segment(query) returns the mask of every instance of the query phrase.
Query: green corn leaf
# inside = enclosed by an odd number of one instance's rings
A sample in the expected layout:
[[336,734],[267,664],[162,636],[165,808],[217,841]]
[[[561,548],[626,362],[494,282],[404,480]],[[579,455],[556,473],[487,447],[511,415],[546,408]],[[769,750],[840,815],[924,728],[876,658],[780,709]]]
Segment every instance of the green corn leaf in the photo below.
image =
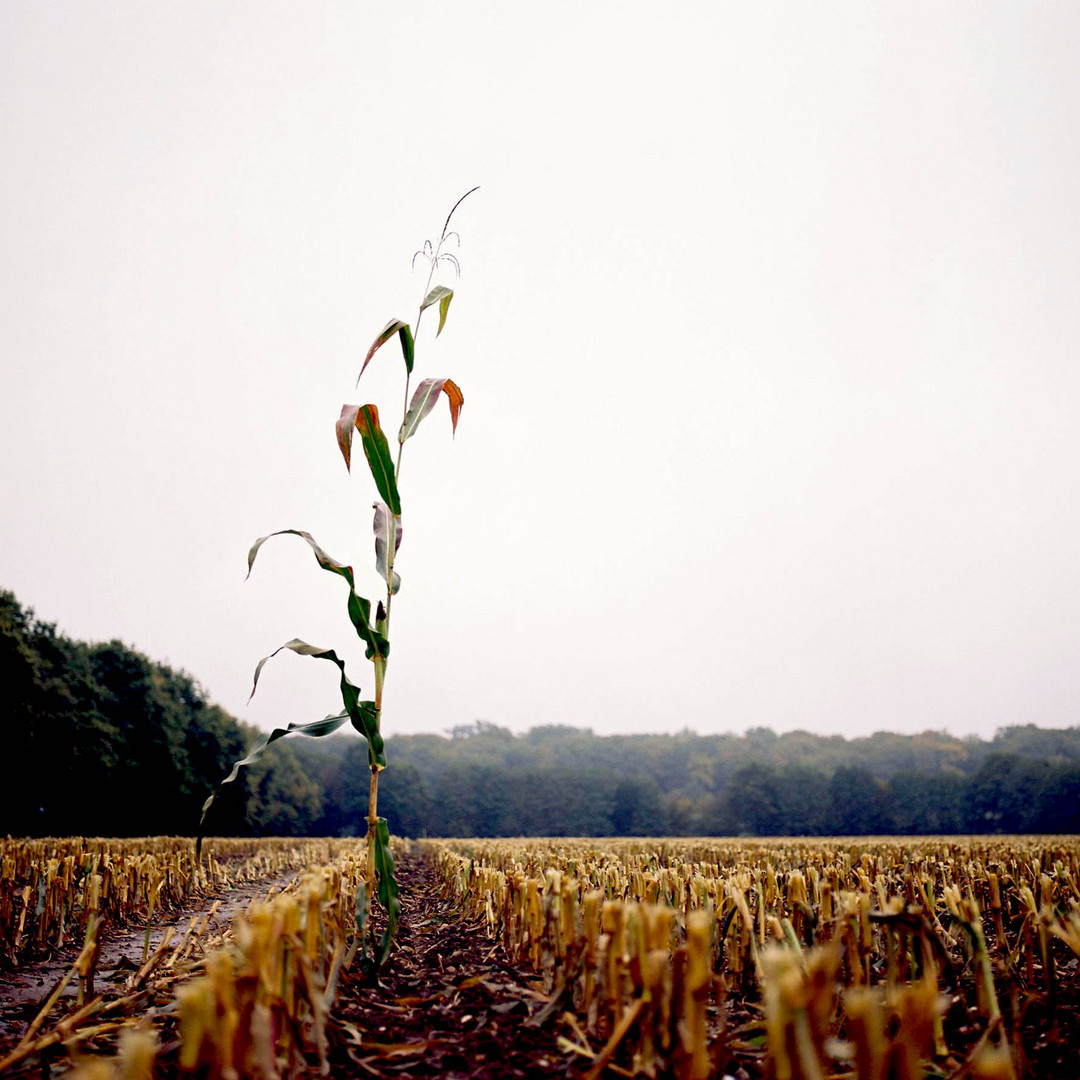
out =
[[263,668],[267,661],[283,650],[287,649],[299,655],[328,660],[336,665],[340,672],[340,691],[345,710],[354,728],[368,740],[369,763],[381,769],[386,767],[384,743],[379,730],[379,718],[373,702],[361,701],[359,688],[348,679],[344,663],[334,651],[313,646],[299,639],[293,639],[259,661],[255,671],[251,696],[253,697]]
[[387,323],[371,346],[364,360],[357,382],[362,375],[368,364],[374,355],[396,332],[399,337],[408,374],[412,374],[414,359],[414,341],[410,326],[397,318]]
[[414,434],[420,423],[434,408],[441,394],[445,392],[449,405],[454,433],[463,403],[463,394],[452,379],[426,379],[421,382],[414,393],[398,436],[399,442],[403,443]]
[[198,830],[196,849],[196,860],[200,858],[206,817],[209,810],[224,785],[236,781],[241,768],[256,763],[270,744],[292,733],[315,737],[321,737],[334,733],[351,720],[347,711],[342,713],[328,716],[321,720],[301,724],[293,723],[284,728],[275,728],[268,734],[263,736],[254,744],[245,757],[235,762],[229,774],[221,781],[203,804]]
[[391,595],[396,594],[400,588],[400,577],[392,568],[393,561],[400,545],[402,534],[400,515],[393,515],[384,503],[376,503],[372,505],[375,511],[373,527],[375,537],[376,569],[386,584]]
[[453,296],[453,291],[443,286],[436,286],[427,295],[421,305],[420,311],[422,312],[435,303],[439,304],[440,319],[436,336],[438,337],[444,327],[449,306]]
[[258,553],[264,543],[273,536],[284,535],[296,535],[305,540],[313,550],[320,567],[345,579],[349,585],[348,614],[359,637],[365,642],[367,659],[371,659],[376,656],[387,657],[389,653],[389,643],[384,635],[370,625],[370,602],[355,592],[353,568],[334,559],[320,547],[311,535],[304,531],[288,529],[276,532],[260,538],[254,543],[248,554],[248,573],[249,577]]
[[446,319],[450,303],[453,297],[453,291],[448,289],[446,294],[440,298],[440,307],[439,305],[440,315],[439,326],[437,332],[438,337],[445,324]]
[[394,875],[394,866],[389,844],[388,824],[386,818],[379,818],[375,838],[375,852],[377,895],[387,914],[387,924],[373,958],[376,969],[380,967],[386,962],[395,933],[400,913],[399,887]]
[[401,510],[400,500],[396,484],[394,464],[386,437],[380,426],[378,410],[375,405],[367,404],[358,409],[355,420],[356,429],[360,432],[365,453],[373,479],[381,497],[395,515],[400,515]]
[[355,406],[345,404],[342,408],[336,427],[337,440],[347,466],[351,470],[352,429],[360,431],[366,457],[379,493],[395,514],[401,514],[400,501],[396,485],[394,464],[390,452],[388,443],[379,423],[378,408],[374,405]]
[[355,920],[358,932],[362,941],[366,937],[369,906],[367,887],[366,881],[361,877],[358,885],[355,909]]
[[[377,604],[375,623],[376,632],[384,636],[388,633],[389,622],[386,611],[381,601]],[[375,667],[378,679],[382,679],[385,675],[387,661],[385,656],[376,655],[372,660]]]
[[389,656],[390,645],[384,631],[372,627],[370,623],[370,602],[352,591],[348,603],[348,615],[358,635],[365,643],[365,655],[367,659],[372,660],[378,657],[384,660]]
[[379,714],[374,701],[356,701],[354,709],[355,714],[350,717],[354,728],[367,740],[369,752],[369,766],[382,770],[386,767],[387,761],[384,750],[384,742],[381,736]]
[[401,344],[405,363],[408,375],[412,373],[414,364],[414,353],[415,345],[413,336],[410,328],[407,324],[399,330],[399,337]]

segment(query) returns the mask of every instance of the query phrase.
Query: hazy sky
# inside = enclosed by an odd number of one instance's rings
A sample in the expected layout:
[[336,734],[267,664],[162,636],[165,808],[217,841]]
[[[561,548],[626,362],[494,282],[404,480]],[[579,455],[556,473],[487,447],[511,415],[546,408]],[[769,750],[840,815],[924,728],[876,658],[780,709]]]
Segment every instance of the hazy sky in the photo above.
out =
[[245,705],[256,661],[293,636],[343,651],[366,692],[373,683],[346,618],[344,589],[293,536],[269,543],[245,584],[247,547],[272,529],[308,529],[333,556],[356,565],[361,593],[378,595],[371,535],[372,483],[362,467],[348,477],[333,440],[341,403],[375,402],[395,432],[404,370],[394,343],[353,388],[367,345],[391,316],[413,319],[426,276],[409,261],[464,190],[483,185],[458,211],[462,274],[442,337],[426,317],[417,350],[418,376],[453,376],[466,396],[456,439],[442,405],[407,445],[401,482],[404,524],[384,717],[385,732],[439,731],[481,718],[518,730],[556,721],[612,732],[741,731],[756,725],[844,734],[935,729],[988,736],[1007,723],[1080,723],[1080,122],[1080,5],[1065,3],[471,3],[6,3],[0,4],[0,584],[72,637],[121,640],[196,677],[216,702],[260,727],[338,710],[333,667],[285,654],[268,666],[254,702]]

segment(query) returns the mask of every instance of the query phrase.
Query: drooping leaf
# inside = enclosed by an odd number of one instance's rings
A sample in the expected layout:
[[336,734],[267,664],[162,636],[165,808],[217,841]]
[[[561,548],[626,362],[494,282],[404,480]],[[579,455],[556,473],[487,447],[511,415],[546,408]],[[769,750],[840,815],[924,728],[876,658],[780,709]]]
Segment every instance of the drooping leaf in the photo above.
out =
[[299,639],[293,639],[260,660],[255,671],[250,699],[255,693],[260,675],[267,661],[280,652],[287,649],[299,655],[328,660],[336,665],[340,672],[339,688],[346,713],[354,728],[368,740],[369,763],[381,769],[386,767],[384,744],[379,728],[379,717],[373,702],[360,701],[360,689],[348,679],[344,663],[333,650],[325,649],[311,645]]
[[422,381],[415,390],[405,417],[398,434],[399,443],[403,443],[414,434],[420,423],[433,409],[443,388],[444,379],[429,378]]
[[453,430],[455,431],[463,400],[462,392],[450,378],[442,379],[426,379],[421,382],[414,393],[399,432],[399,442],[402,443],[414,434],[422,420],[430,413],[435,406],[441,393],[445,393],[449,404]]
[[320,567],[342,577],[349,583],[350,587],[354,587],[354,580],[352,567],[335,560],[321,548],[311,535],[305,531],[290,529],[277,531],[257,539],[249,551],[248,558],[248,575],[249,577],[256,557],[263,544],[272,537],[282,535],[296,535],[304,539],[312,549]]
[[461,390],[452,379],[447,378],[444,382],[443,390],[446,395],[448,400],[452,423],[452,431],[456,434],[456,428],[461,409],[463,405],[464,398]]
[[379,494],[394,514],[400,515],[401,510],[400,500],[396,484],[394,464],[386,437],[380,426],[377,407],[371,403],[358,408],[355,420],[356,429],[360,432],[366,457]]
[[384,503],[376,503],[372,505],[375,511],[373,527],[375,537],[376,569],[385,582],[391,595],[396,594],[400,588],[400,577],[392,568],[392,563],[400,545],[402,533],[400,516],[392,514]]
[[446,319],[450,303],[453,297],[453,291],[448,289],[447,294],[440,299],[440,317],[439,326],[437,332],[438,337],[445,324]]
[[351,474],[351,456],[352,434],[355,427],[359,407],[346,404],[342,406],[339,418],[335,423],[336,437],[348,470]]
[[263,544],[274,535],[296,535],[305,540],[313,550],[320,567],[344,578],[350,587],[348,606],[349,617],[359,637],[365,642],[367,659],[377,656],[388,657],[389,643],[384,635],[370,625],[370,602],[355,592],[353,568],[336,560],[323,550],[309,533],[305,531],[286,529],[259,538],[253,545],[248,554],[248,574],[250,575],[256,557]]
[[439,304],[440,319],[436,336],[438,337],[444,327],[449,306],[454,294],[452,290],[444,286],[435,286],[427,295],[421,305],[421,312],[435,303]]
[[334,733],[351,720],[347,711],[342,713],[328,716],[321,720],[304,723],[293,723],[284,728],[275,728],[270,733],[263,736],[254,744],[245,757],[235,762],[229,774],[219,783],[203,805],[197,834],[196,859],[200,858],[206,815],[224,785],[236,781],[241,768],[256,763],[270,744],[292,733],[315,737],[320,737]]
[[399,337],[408,374],[412,374],[414,359],[414,341],[410,326],[400,319],[392,319],[383,329],[372,344],[365,358],[357,382],[362,375],[368,364],[374,355],[396,332]]

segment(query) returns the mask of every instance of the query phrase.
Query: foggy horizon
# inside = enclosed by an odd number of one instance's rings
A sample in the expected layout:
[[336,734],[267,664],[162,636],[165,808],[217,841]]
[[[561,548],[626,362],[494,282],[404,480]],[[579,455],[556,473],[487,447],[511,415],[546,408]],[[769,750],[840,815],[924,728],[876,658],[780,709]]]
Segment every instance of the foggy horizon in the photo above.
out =
[[442,403],[404,448],[402,525],[383,734],[439,733],[482,718],[516,733],[558,722],[604,734],[807,730],[815,735],[941,732],[988,739],[1005,726],[1071,727],[1080,723],[1080,513],[1076,504],[1080,401],[1080,134],[1071,120],[1080,102],[1080,9],[1000,4],[617,7],[554,6],[542,21],[510,9],[237,2],[229,5],[9,5],[0,9],[0,239],[7,253],[0,290],[0,586],[73,639],[122,642],[195,678],[227,712],[264,730],[339,711],[335,669],[291,654],[273,659],[248,705],[255,664],[293,636],[340,652],[366,697],[374,682],[346,615],[344,582],[322,571],[296,536],[268,542],[245,584],[249,546],[273,530],[302,529],[356,572],[358,593],[379,600],[370,515],[377,494],[361,459],[348,475],[333,438],[341,404],[378,403],[392,441],[402,400],[402,353],[391,341],[356,382],[368,345],[391,317],[414,322],[427,271],[409,263],[465,190],[481,185],[455,214],[461,272],[435,278],[456,292],[441,336],[429,311],[417,338],[415,379],[451,376],[466,399],[455,436]]

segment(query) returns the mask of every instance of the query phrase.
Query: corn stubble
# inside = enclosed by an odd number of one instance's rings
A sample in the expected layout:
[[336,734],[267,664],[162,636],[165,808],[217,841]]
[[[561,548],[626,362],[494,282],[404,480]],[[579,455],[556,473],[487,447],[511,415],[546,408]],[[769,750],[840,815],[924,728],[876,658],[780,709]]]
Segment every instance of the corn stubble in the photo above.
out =
[[217,839],[210,841],[206,859],[197,864],[191,859],[190,840],[158,837],[120,840],[96,838],[49,838],[29,840],[0,840],[0,962],[10,966],[50,948],[60,948],[87,935],[94,920],[125,924],[135,921],[149,922],[156,910],[174,911],[200,898],[306,864],[310,854],[296,841],[269,840],[263,841]]
[[[529,1022],[554,1024],[558,1045],[587,1077],[639,1075],[695,1080],[746,1070],[772,1080],[907,1080],[950,1077],[1019,1078],[1032,1073],[1030,1025],[1043,1025],[1053,1041],[1058,1007],[1080,976],[1080,897],[1075,839],[1009,838],[996,840],[828,841],[426,841],[446,891],[495,938],[509,960],[530,964],[546,981],[548,1003]],[[80,951],[71,968],[46,999],[18,1045],[0,1059],[0,1073],[27,1068],[61,1046],[76,1064],[75,1080],[142,1080],[175,1072],[215,1080],[323,1075],[371,1037],[334,1017],[338,987],[364,945],[354,898],[368,870],[365,841],[211,841],[209,857],[199,867],[170,840],[3,842],[2,947],[9,964],[62,940]],[[197,894],[285,872],[294,879],[284,891],[253,903],[223,932],[209,911],[191,919],[186,932],[167,935],[119,985],[93,976],[103,929],[176,913]]]
[[[328,1020],[340,973],[353,962],[361,939],[353,900],[366,871],[366,846],[360,840],[210,840],[202,861],[194,862],[189,841],[159,838],[132,840],[80,839],[0,842],[0,942],[7,967],[81,943],[77,958],[47,995],[16,1046],[0,1057],[0,1073],[29,1067],[62,1049],[75,1061],[74,1080],[141,1080],[157,1074],[161,1039],[150,1020],[168,1027],[179,1047],[176,1064],[191,1075],[228,1080],[249,1076],[271,1080],[305,1070],[327,1075]],[[146,926],[141,963],[127,974],[96,972],[103,933]],[[242,886],[278,879],[288,881],[283,891],[273,887],[263,900],[253,900],[229,928],[218,926],[219,898]],[[155,949],[149,949],[151,922],[157,927],[179,918],[179,927],[168,926]],[[119,1039],[114,1056],[95,1056],[112,1039]]]
[[[1031,1074],[1024,1047],[1053,1040],[1064,979],[1076,980],[1080,955],[1080,894],[1076,882],[1079,846],[1073,837],[845,841],[625,841],[553,840],[431,841],[445,887],[502,942],[509,956],[541,971],[577,1037],[562,1039],[563,1048],[592,1061],[589,1077],[613,1069],[627,1074],[704,1080],[747,1062],[771,1080],[823,1080],[827,1077],[893,1080],[953,1076],[1013,1078]],[[1047,1026],[1041,1034],[1019,1030],[1024,1014]]]

